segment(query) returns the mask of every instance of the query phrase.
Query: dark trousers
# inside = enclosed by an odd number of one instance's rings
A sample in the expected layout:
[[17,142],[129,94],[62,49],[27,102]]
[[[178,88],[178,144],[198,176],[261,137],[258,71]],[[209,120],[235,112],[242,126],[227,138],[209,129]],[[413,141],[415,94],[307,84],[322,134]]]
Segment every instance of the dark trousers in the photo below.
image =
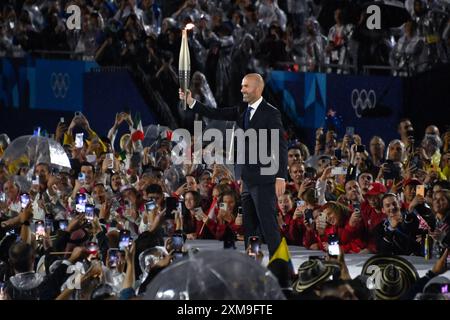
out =
[[276,203],[275,184],[273,183],[259,185],[249,186],[244,182],[242,195],[243,221],[245,236],[245,248],[248,248],[248,238],[251,236],[262,234],[268,246],[270,257],[274,254],[281,241],[281,238],[276,217]]

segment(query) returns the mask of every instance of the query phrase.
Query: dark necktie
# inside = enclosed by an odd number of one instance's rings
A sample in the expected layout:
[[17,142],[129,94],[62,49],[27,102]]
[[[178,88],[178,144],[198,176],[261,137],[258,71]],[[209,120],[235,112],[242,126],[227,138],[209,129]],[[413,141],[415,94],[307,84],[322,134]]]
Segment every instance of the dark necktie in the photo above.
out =
[[250,106],[248,106],[248,107],[245,114],[244,121],[244,128],[245,130],[248,129],[250,121],[251,111],[254,109]]

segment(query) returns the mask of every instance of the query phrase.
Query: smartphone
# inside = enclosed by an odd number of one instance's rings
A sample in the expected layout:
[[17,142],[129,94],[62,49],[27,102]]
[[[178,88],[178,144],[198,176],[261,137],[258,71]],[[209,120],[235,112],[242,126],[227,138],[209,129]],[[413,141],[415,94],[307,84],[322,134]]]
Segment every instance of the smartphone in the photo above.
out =
[[36,127],[38,128],[34,129],[33,134],[33,136],[40,136],[41,134],[41,129],[40,127]]
[[86,155],[86,161],[90,163],[95,164],[95,163],[97,159],[95,154],[88,154],[90,155]]
[[119,249],[122,251],[124,251],[130,244],[132,240],[131,237],[130,231],[128,230],[122,230],[120,231],[119,242]]
[[85,212],[85,208],[87,200],[87,198],[86,194],[82,193],[77,193],[75,201],[76,207],[76,211],[79,213],[83,213]]
[[242,215],[243,213],[243,209],[240,205],[237,210],[238,214]]
[[304,177],[308,179],[314,179],[316,175],[316,170],[313,168],[309,167],[305,169]]
[[416,195],[421,195],[419,196],[425,197],[425,185],[417,185],[416,188]]
[[94,219],[95,214],[94,213],[95,206],[90,204],[85,204],[85,216],[88,221],[88,222],[92,222]]
[[108,165],[108,169],[113,169],[114,167],[114,155],[111,153],[107,153],[105,157],[107,159],[112,161],[111,164]]
[[111,248],[109,249],[108,250],[109,264],[111,268],[113,268],[117,267],[117,263],[119,259],[119,256],[120,252],[119,248]]
[[227,204],[223,202],[222,201],[219,205],[219,209],[226,211],[227,209]]
[[60,220],[58,222],[59,229],[63,231],[67,231],[66,230],[68,226],[68,220],[64,219]]
[[332,167],[331,173],[333,176],[340,175],[346,175],[347,173],[347,169],[343,167],[334,167],[333,169]]
[[52,215],[46,215],[45,218],[45,228],[46,232],[50,234],[51,233],[54,231],[54,220]]
[[314,220],[313,214],[313,210],[311,209],[306,209],[304,212],[305,216],[305,220],[308,224],[312,224]]
[[20,195],[21,208],[26,208],[30,201],[30,196],[26,193],[24,193]]
[[183,203],[182,199],[181,201],[180,199],[177,203],[177,210],[181,213],[182,213]]
[[342,160],[342,150],[340,149],[335,149],[334,153],[335,157],[339,160]]
[[145,203],[145,207],[147,212],[153,211],[156,207],[156,203],[153,199]]
[[306,202],[302,200],[297,200],[296,203],[297,208],[304,206]]
[[75,146],[78,150],[79,149],[83,148],[83,144],[84,144],[83,138],[84,134],[82,133],[77,133],[75,139]]
[[258,236],[250,236],[249,239],[250,250],[249,255],[255,258],[255,260],[257,256],[260,251],[260,240]]
[[0,202],[6,202],[6,194],[4,192],[0,192]]
[[82,115],[83,114],[79,111],[78,111],[74,113],[75,117],[78,117]]
[[365,152],[365,145],[357,145],[356,150],[356,152],[363,153]]
[[179,234],[173,234],[172,239],[172,246],[176,254],[177,253],[182,253],[182,249],[184,244],[184,240],[183,235]]
[[35,175],[32,177],[32,185],[39,185],[39,176]]
[[80,183],[84,183],[86,178],[85,174],[81,172],[80,172],[78,176],[78,179]]
[[64,117],[61,117],[60,119],[60,123],[64,123],[65,121]]
[[38,239],[45,236],[45,226],[44,221],[40,220],[39,220],[35,222],[35,231],[36,239]]
[[8,298],[6,294],[5,284],[4,282],[0,282],[0,301],[3,300],[7,300]]
[[87,250],[89,255],[97,255],[99,252],[99,247],[97,243],[95,242],[88,242],[86,245]]
[[346,127],[346,131],[345,135],[347,135],[351,138],[352,138],[355,132],[354,127]]
[[338,238],[336,234],[330,234],[328,238],[328,252],[329,256],[334,257],[338,257],[340,253],[339,243]]
[[195,215],[195,216],[199,221],[202,220],[202,215],[203,211],[201,207],[198,207],[194,209]]
[[177,209],[177,198],[175,197],[166,197],[165,199],[166,215],[170,215],[172,212],[173,211]]

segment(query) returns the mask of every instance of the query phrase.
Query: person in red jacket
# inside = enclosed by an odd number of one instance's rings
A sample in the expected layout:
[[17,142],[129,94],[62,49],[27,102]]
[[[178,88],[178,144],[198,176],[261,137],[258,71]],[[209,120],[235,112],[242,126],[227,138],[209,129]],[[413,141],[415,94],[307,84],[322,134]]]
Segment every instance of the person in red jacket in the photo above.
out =
[[[315,190],[311,188],[306,190],[303,194],[302,197],[303,200],[297,201],[297,207],[293,215],[289,228],[289,234],[294,244],[299,245],[304,245],[304,235],[306,230],[306,226],[311,226],[314,219],[313,214],[314,210],[318,208],[318,201]],[[305,217],[307,217],[309,221],[305,221]]]
[[372,253],[376,253],[376,235],[375,231],[377,226],[382,223],[386,216],[382,211],[382,199],[383,195],[387,192],[387,188],[382,184],[374,181],[371,185],[365,195],[365,201],[361,205],[361,213],[364,227],[365,241],[366,241],[368,250]]
[[218,199],[219,203],[217,211],[217,222],[215,230],[215,239],[222,240],[225,233],[227,227],[231,229],[235,234],[243,234],[242,217],[238,215],[238,197],[234,191],[227,191],[220,195]]
[[291,193],[293,197],[298,197],[298,193],[300,189],[300,187],[304,179],[305,167],[303,163],[297,163],[297,162],[292,164],[289,168],[289,174],[292,181],[286,184],[286,190],[290,192]]
[[[328,236],[332,234],[337,235],[341,249],[345,253],[366,253],[367,250],[362,251],[366,246],[362,238],[363,236],[363,226],[361,213],[357,210],[351,212],[349,208],[337,202],[329,202],[323,206],[323,211],[327,218],[328,225],[325,230],[325,234]],[[328,242],[322,243],[325,252],[328,250]]]
[[278,212],[277,219],[282,237],[285,237],[289,245],[301,245],[301,241],[294,241],[289,232],[291,223],[293,220],[293,215],[296,210],[291,193],[287,190],[282,196],[278,198]]
[[324,250],[323,244],[327,242],[327,235],[325,234],[325,230],[327,226],[326,217],[324,213],[319,209],[315,209],[313,212],[313,220],[305,219],[304,222],[304,226],[305,228],[303,236],[303,246],[308,249],[313,250]]

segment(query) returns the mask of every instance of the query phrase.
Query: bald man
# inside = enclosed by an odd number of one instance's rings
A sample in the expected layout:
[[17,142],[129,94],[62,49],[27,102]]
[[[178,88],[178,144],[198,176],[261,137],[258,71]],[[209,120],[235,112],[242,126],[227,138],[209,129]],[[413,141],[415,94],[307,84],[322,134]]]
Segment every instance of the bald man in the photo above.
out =
[[[195,112],[211,119],[237,121],[237,125],[244,130],[255,129],[258,137],[258,164],[248,164],[249,140],[245,138],[246,162],[242,165],[241,178],[243,183],[242,204],[244,216],[243,221],[245,236],[245,243],[247,248],[249,236],[260,235],[268,245],[270,256],[274,254],[281,240],[276,217],[276,197],[284,194],[287,175],[287,145],[284,135],[284,131],[279,110],[265,101],[262,96],[264,88],[264,79],[258,74],[254,73],[245,75],[242,81],[241,88],[244,104],[240,106],[212,109],[191,98],[191,92],[187,92],[186,100],[189,107]],[[278,165],[278,171],[272,175],[263,175],[260,169],[270,166],[261,164],[259,160],[260,141],[258,129],[278,130],[278,154],[274,155]],[[269,139],[267,149],[269,153],[274,149],[270,139],[270,132],[268,132]],[[186,97],[180,88],[180,100]]]

